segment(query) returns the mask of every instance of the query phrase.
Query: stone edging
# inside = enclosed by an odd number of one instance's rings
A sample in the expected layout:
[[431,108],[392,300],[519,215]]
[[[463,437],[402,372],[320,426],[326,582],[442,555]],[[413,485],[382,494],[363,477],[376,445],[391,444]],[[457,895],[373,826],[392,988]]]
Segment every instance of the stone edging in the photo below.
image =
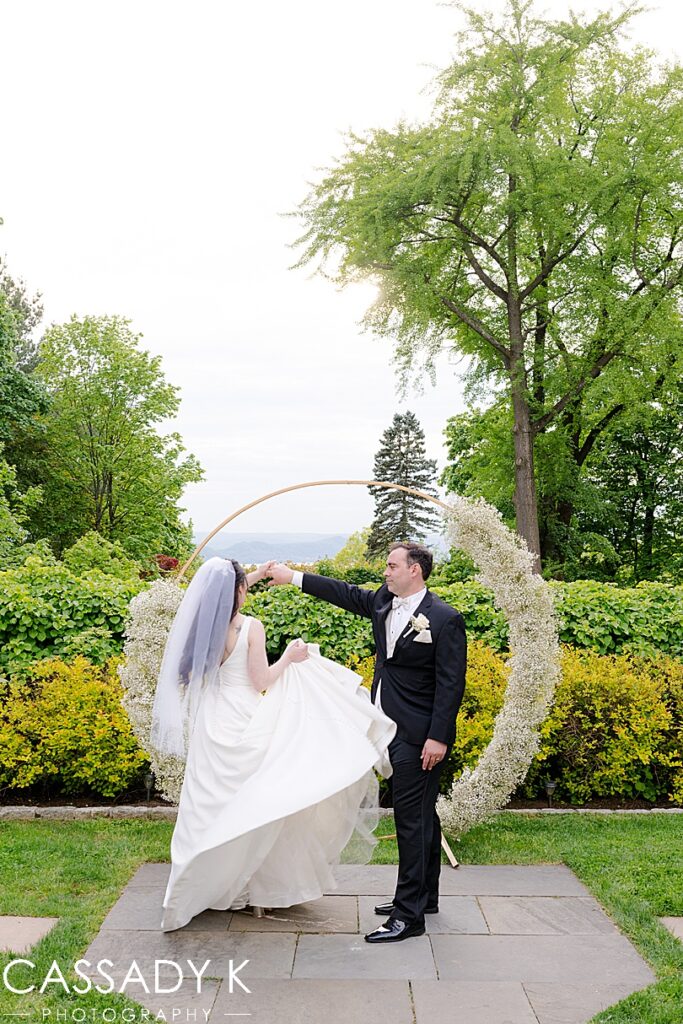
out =
[[[46,807],[17,805],[19,806],[0,806],[0,820],[86,820],[98,818],[176,820],[177,808],[173,806],[153,806],[135,805],[79,807],[75,806],[52,806]],[[526,815],[587,814],[606,815],[628,815],[683,814],[683,808],[625,809],[549,808],[507,808],[498,813]],[[384,808],[387,815],[392,813],[391,808]]]
[[0,820],[86,820],[96,818],[131,818],[176,820],[177,808],[173,806],[146,806],[134,805],[81,807],[77,806],[44,806],[0,806]]

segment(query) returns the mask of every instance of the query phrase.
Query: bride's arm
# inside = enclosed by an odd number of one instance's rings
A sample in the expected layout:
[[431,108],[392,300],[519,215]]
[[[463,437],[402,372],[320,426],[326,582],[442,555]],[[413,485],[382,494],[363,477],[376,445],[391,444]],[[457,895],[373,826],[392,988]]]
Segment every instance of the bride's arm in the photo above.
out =
[[253,619],[249,630],[248,643],[248,672],[251,684],[260,692],[270,687],[280,676],[284,670],[289,664],[305,660],[308,656],[307,645],[300,641],[294,641],[288,646],[280,659],[269,667],[266,652],[266,644],[265,629],[259,619]]
[[256,583],[265,578],[269,573],[271,567],[275,564],[272,560],[260,566],[255,570],[246,575],[248,590]]

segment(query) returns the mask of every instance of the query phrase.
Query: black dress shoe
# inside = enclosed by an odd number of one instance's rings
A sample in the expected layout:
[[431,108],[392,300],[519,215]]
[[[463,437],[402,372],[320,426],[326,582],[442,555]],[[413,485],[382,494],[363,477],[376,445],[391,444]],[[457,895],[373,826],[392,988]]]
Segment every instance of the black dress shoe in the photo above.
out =
[[397,918],[389,918],[384,925],[364,936],[366,942],[379,944],[383,943],[401,941],[410,937],[419,936],[425,934],[425,928],[424,924],[410,924]]
[[[376,905],[373,911],[380,916],[388,916],[394,911],[394,906],[392,902],[389,902],[384,904]],[[427,906],[425,909],[425,913],[430,914],[435,914],[439,913],[439,908],[437,904],[433,906]]]

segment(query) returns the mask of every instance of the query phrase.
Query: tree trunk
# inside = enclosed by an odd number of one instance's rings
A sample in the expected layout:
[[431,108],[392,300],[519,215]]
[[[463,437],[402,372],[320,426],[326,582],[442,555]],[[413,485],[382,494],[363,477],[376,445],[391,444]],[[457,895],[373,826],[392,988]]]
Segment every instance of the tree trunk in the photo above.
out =
[[[515,486],[514,498],[517,531],[524,539],[534,558],[533,568],[536,573],[541,572],[541,558],[537,500],[534,469],[534,431],[532,426],[524,358],[525,344],[519,288],[517,250],[517,218],[514,201],[510,203],[506,230],[508,265],[507,273],[508,285],[507,309],[510,344],[509,372],[511,381],[514,420]],[[508,175],[508,192],[511,201],[517,189],[517,180],[514,172]],[[518,113],[512,119],[511,130],[516,133],[519,122]]]
[[534,557],[534,572],[541,573],[541,555],[537,500],[534,467],[534,437],[529,406],[520,361],[519,365],[511,364],[511,380],[514,420],[513,430],[515,463],[515,484],[514,501],[516,512],[517,532],[523,537]]
[[652,578],[653,560],[655,516],[656,504],[652,491],[648,489],[645,499],[645,504],[642,545],[642,555],[639,576],[644,579],[648,579]]

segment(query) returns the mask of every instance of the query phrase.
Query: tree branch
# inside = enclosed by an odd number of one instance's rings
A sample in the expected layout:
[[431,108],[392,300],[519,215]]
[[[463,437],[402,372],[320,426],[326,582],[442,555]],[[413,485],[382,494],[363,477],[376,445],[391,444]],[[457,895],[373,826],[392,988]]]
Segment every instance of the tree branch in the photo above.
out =
[[577,450],[577,465],[582,466],[596,441],[598,437],[606,428],[609,424],[625,407],[623,403],[618,403],[607,413],[602,417],[594,427],[590,430],[583,443]]
[[458,211],[455,209],[451,218],[443,218],[437,217],[434,219],[453,223],[463,234],[472,243],[482,249],[499,265],[508,280],[507,268],[505,262],[495,248],[495,245],[488,242],[474,230],[463,222]]
[[452,300],[446,296],[436,294],[443,305],[457,316],[460,321],[468,326],[499,353],[503,359],[506,368],[508,368],[512,355],[511,351],[499,342],[478,319],[474,317]]
[[464,251],[470,263],[480,280],[485,284],[488,289],[506,304],[508,300],[508,292],[494,281],[481,265],[477,259],[469,244],[466,241],[463,245]]
[[589,372],[578,380],[575,385],[542,416],[531,423],[535,431],[541,431],[572,401],[579,395],[590,381],[596,379],[608,364],[621,352],[617,349],[611,351],[603,352]]
[[549,258],[536,276],[520,291],[520,301],[524,301],[530,295],[534,292],[536,288],[544,282],[555,267],[575,251],[589,232],[592,225],[588,225],[577,237],[571,245],[566,249],[557,253]]

